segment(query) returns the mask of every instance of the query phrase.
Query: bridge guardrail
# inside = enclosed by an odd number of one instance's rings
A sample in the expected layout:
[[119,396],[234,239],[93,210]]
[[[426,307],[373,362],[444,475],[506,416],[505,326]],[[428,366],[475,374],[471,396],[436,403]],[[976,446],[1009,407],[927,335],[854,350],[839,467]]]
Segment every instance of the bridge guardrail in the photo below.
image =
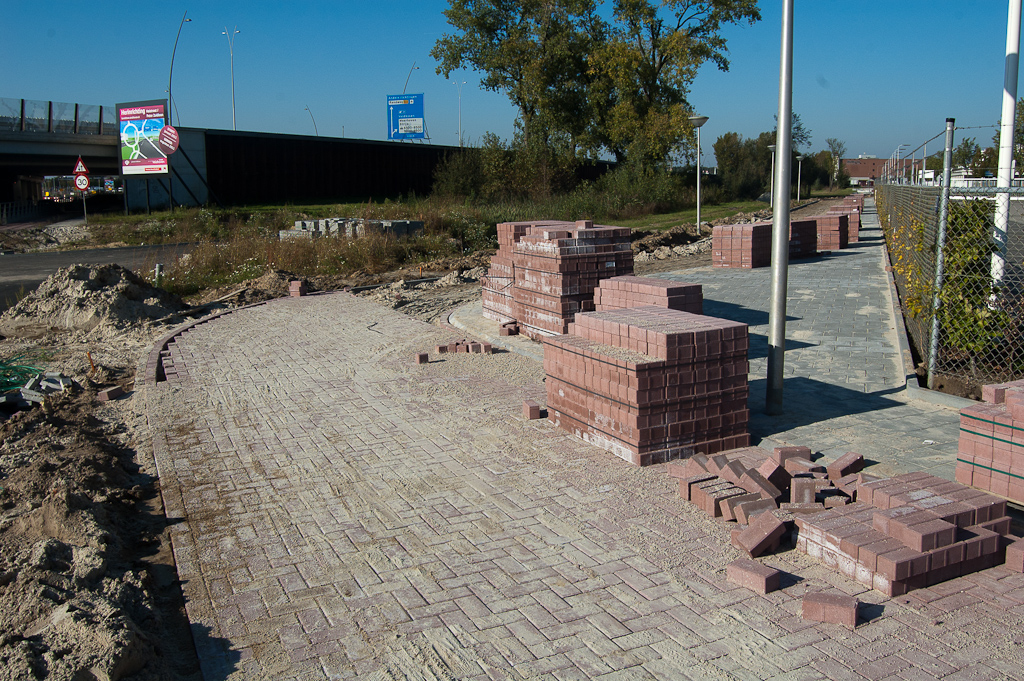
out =
[[118,131],[116,107],[24,99],[0,98],[0,131],[78,134],[116,135]]

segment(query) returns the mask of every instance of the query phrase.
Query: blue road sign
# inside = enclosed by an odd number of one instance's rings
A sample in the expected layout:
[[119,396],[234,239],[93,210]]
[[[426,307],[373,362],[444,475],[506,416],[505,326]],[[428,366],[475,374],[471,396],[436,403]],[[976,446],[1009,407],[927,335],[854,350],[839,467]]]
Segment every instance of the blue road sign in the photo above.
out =
[[425,139],[425,132],[423,94],[412,94],[390,95],[387,98],[388,134],[388,140],[417,139]]

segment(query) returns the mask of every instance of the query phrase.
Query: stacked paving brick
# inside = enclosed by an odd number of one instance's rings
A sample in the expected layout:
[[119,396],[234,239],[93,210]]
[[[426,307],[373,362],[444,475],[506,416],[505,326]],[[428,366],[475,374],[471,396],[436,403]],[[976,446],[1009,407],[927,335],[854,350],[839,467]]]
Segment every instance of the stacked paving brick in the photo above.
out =
[[712,267],[729,268],[744,268],[749,269],[769,266],[771,261],[771,242],[772,222],[714,226],[712,233]]
[[629,228],[594,226],[590,221],[572,222],[503,223],[498,225],[499,251],[492,259],[488,275],[482,279],[484,317],[503,323],[515,321],[522,333],[534,339],[566,333],[575,313],[594,309],[594,291],[603,279],[630,274],[634,271]]
[[577,314],[567,336],[544,339],[548,418],[564,429],[636,465],[647,465],[700,453],[711,453],[748,445],[747,374],[748,331],[745,324],[654,306]]
[[818,251],[817,224],[814,219],[793,221],[790,224],[789,249],[789,258],[794,259],[806,258],[815,256]]
[[594,293],[595,311],[601,311],[651,306],[702,314],[702,286],[698,284],[681,283],[658,279],[626,275],[602,280]]
[[848,221],[848,243],[859,243],[860,216],[863,198],[860,198],[860,208],[856,201],[848,201],[844,200],[844,204],[829,209],[826,214],[828,216],[846,216]]
[[799,531],[797,548],[860,583],[890,596],[899,595],[1003,563],[1010,524],[1005,500],[920,471],[890,478],[858,483],[857,502],[813,515],[799,517],[796,521]]
[[849,243],[849,216],[845,214],[832,214],[824,216],[816,216],[814,220],[817,226],[817,247],[819,252],[829,252],[847,248]]
[[424,225],[423,221],[395,220],[367,220],[360,218],[328,218],[324,219],[295,221],[293,229],[279,231],[279,239],[310,239],[331,236],[335,237],[344,236],[351,238],[361,237],[371,234],[386,234],[397,237],[412,236],[423,231]]
[[[1010,561],[1009,568],[1024,571],[1024,541],[1010,542],[1006,500],[921,472],[880,479],[863,473],[864,458],[851,452],[824,466],[812,461],[807,447],[777,447],[770,453],[758,447],[747,447],[710,457],[695,455],[685,462],[669,463],[668,473],[679,480],[679,495],[714,517],[738,523],[732,534],[732,544],[751,559],[778,549],[791,524],[797,528],[796,548],[863,585],[893,596]],[[756,583],[758,574],[747,574],[744,579]]]
[[960,432],[956,476],[959,482],[1024,504],[1024,380],[1007,383],[983,386],[983,402],[960,410]]
[[[712,232],[712,267],[750,269],[771,266],[771,243],[773,224],[768,222],[746,224],[715,226]],[[790,222],[789,249],[789,257],[795,259],[815,256],[819,249],[817,224],[813,219]]]

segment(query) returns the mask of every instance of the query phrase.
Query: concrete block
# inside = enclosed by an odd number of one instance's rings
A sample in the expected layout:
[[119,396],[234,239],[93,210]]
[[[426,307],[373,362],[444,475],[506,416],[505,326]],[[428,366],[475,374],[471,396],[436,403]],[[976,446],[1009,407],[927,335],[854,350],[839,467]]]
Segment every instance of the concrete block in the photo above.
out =
[[785,524],[772,513],[768,512],[761,514],[754,518],[747,528],[737,536],[737,547],[746,552],[752,559],[765,552],[770,546],[778,541],[785,532]]
[[429,361],[429,353],[417,353],[416,358],[416,364],[427,364]]
[[523,404],[523,417],[529,420],[535,420],[541,418],[541,408],[539,404],[532,400],[525,400]]
[[766,499],[758,495],[758,499],[750,501],[742,501],[736,504],[733,509],[737,522],[747,525],[760,514],[765,512],[774,510],[778,508],[776,502],[772,499]]
[[98,401],[107,401],[115,399],[123,395],[125,391],[119,386],[112,386],[114,387],[107,388],[98,392],[96,397]]

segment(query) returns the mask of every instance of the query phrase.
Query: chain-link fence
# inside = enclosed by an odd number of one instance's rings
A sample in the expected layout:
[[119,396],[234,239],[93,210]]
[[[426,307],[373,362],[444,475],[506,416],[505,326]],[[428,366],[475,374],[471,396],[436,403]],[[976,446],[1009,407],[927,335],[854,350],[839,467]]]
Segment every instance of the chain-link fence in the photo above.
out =
[[942,187],[883,183],[875,188],[878,214],[885,236],[907,328],[924,367],[930,368],[929,385],[939,376],[958,379],[967,388],[1024,377],[1024,188],[950,187],[947,211],[942,210]]

